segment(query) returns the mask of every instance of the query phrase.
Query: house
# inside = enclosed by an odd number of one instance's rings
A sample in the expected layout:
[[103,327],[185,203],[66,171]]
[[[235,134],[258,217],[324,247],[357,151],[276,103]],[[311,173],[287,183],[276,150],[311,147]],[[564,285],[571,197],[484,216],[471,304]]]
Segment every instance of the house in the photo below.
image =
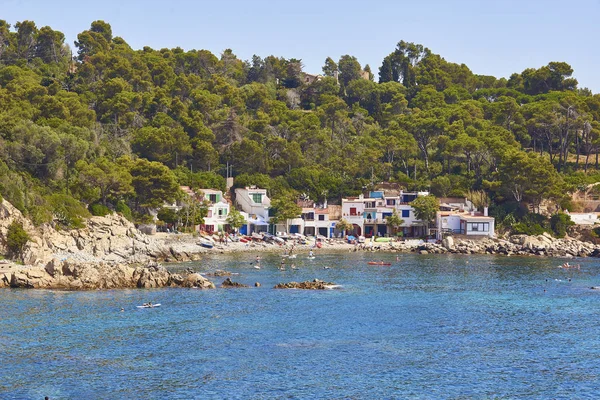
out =
[[228,230],[227,221],[227,217],[229,214],[230,208],[230,204],[224,197],[222,191],[213,189],[199,189],[199,199],[208,205],[207,215],[204,219],[204,224],[198,228],[207,232],[222,232]]
[[571,219],[571,221],[575,223],[575,225],[579,225],[590,226],[600,223],[600,220],[598,220],[598,214],[594,212],[584,213],[571,213],[565,210],[565,213],[569,215]]
[[[427,228],[415,215],[414,210],[409,204],[419,196],[429,195],[429,192],[405,192],[400,189],[387,188],[370,191],[367,197],[363,195],[356,197],[342,199],[342,218],[349,222],[353,227],[352,234],[358,236],[363,235],[369,237],[374,235],[381,236],[390,236],[395,233],[403,237],[419,237],[425,235]],[[387,218],[392,216],[395,211],[404,222],[394,233],[387,224]]]
[[[304,200],[300,200],[296,203],[302,208],[301,216],[297,218],[287,220],[287,228],[290,233],[300,233],[309,236],[315,236],[319,235],[328,238],[334,237],[336,233],[335,226],[339,220],[339,214],[340,206],[330,206],[326,204],[318,205],[311,201]],[[286,231],[286,224],[282,223],[276,226],[276,231]]]
[[448,234],[455,235],[462,235],[469,238],[482,237],[495,237],[495,218],[488,216],[486,206],[483,213],[478,213],[474,211],[469,212],[453,211],[438,211],[436,217],[437,239],[442,240],[443,236]]
[[240,233],[249,235],[255,232],[265,232],[268,230],[269,222],[269,211],[271,203],[270,199],[267,195],[266,189],[261,189],[254,186],[249,187],[235,189],[235,201],[237,205],[244,213],[248,214],[247,224],[240,228]]

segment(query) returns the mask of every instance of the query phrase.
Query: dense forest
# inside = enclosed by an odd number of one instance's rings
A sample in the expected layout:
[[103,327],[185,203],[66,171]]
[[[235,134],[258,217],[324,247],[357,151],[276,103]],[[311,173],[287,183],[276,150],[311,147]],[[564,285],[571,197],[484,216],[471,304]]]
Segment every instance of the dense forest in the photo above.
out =
[[37,223],[53,222],[76,227],[88,211],[117,210],[136,220],[145,220],[148,210],[180,196],[179,185],[225,189],[225,175],[235,176],[236,186],[255,184],[266,188],[279,205],[301,196],[320,202],[357,194],[379,181],[398,182],[409,190],[429,190],[437,196],[463,196],[474,192],[484,195],[499,223],[516,224],[549,200],[562,209],[571,208],[568,193],[600,179],[598,154],[600,149],[600,96],[579,88],[571,67],[565,62],[553,62],[499,79],[475,74],[466,65],[449,62],[422,45],[400,41],[380,65],[377,75],[351,55],[326,59],[318,76],[306,74],[301,60],[271,56],[240,60],[227,48],[219,57],[206,50],[131,48],[122,37],[113,36],[110,24],[97,20],[69,46],[61,32],[25,20],[12,26],[0,19],[0,194]]

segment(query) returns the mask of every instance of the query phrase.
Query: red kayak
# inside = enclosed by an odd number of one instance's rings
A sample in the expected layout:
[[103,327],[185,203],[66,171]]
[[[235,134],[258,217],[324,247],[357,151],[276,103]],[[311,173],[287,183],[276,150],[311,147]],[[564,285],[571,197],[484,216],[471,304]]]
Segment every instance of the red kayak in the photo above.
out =
[[391,266],[392,265],[391,263],[379,262],[369,262],[366,264],[371,265],[387,266]]

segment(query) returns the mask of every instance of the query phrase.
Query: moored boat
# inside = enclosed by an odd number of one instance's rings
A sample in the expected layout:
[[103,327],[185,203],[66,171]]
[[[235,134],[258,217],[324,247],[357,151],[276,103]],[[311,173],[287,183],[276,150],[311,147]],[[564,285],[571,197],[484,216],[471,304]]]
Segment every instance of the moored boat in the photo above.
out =
[[205,239],[201,239],[198,243],[200,246],[206,248],[211,249],[215,246],[214,245],[211,241]]

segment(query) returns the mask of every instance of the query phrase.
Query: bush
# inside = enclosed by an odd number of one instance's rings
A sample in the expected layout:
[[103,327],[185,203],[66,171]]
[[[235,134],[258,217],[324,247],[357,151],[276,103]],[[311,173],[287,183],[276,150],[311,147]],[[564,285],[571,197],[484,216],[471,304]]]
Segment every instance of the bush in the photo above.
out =
[[93,203],[88,206],[88,209],[93,216],[104,216],[108,215],[112,212],[111,211],[108,207],[98,203]]
[[85,226],[83,222],[85,218],[89,217],[91,215],[88,211],[81,203],[70,196],[62,194],[55,194],[48,197],[48,202],[52,211],[53,217],[59,224],[68,229],[73,229],[82,228]]
[[133,217],[131,209],[122,201],[118,201],[115,208],[116,212],[117,212],[124,216],[127,220],[132,221]]
[[6,240],[7,246],[10,252],[14,255],[21,255],[23,248],[28,241],[31,240],[28,234],[23,228],[22,224],[14,220],[8,227]]
[[547,231],[539,224],[529,224],[522,222],[520,222],[512,225],[511,234],[538,235],[542,234]]
[[574,223],[568,214],[560,213],[552,215],[550,221],[551,227],[556,236],[557,237],[561,238],[566,235],[566,231],[568,227],[574,225]]

